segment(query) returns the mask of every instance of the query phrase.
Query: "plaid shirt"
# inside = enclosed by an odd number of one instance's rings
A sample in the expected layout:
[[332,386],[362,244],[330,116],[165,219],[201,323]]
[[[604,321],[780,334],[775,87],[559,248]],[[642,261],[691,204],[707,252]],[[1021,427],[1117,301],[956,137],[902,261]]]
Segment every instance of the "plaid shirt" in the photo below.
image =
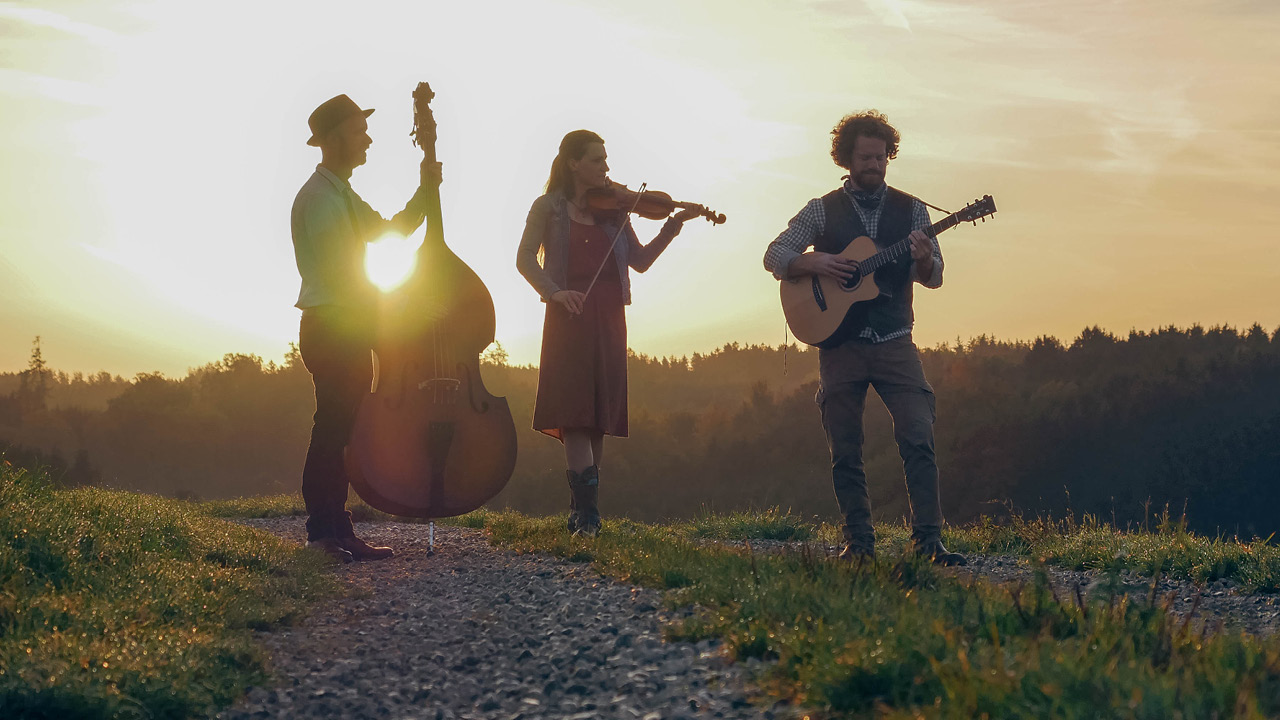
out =
[[[790,264],[814,244],[825,228],[825,211],[821,198],[814,198],[789,222],[787,228],[769,245],[764,256],[764,265],[779,281],[788,278]],[[887,185],[883,184],[869,195],[877,200],[876,206],[868,211],[852,198],[856,190],[851,179],[846,179],[843,186],[851,204],[857,212],[869,236],[876,238]],[[932,238],[934,264],[932,273],[927,282],[918,280],[913,259],[909,277],[929,288],[936,288],[942,285],[943,260],[936,236]],[[927,208],[920,200],[914,198],[912,206],[911,230],[927,228],[931,224]],[[913,326],[909,326],[881,335],[866,327],[859,336],[877,343],[910,335]]]

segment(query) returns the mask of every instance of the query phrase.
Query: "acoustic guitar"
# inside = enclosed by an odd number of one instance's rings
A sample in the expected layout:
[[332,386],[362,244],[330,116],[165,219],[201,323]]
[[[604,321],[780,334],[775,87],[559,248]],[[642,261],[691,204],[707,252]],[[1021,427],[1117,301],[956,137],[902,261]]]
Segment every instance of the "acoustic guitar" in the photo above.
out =
[[[820,347],[830,344],[848,315],[858,306],[879,297],[880,291],[874,276],[876,271],[910,253],[910,241],[906,238],[884,248],[878,248],[870,237],[861,236],[852,240],[838,256],[856,261],[859,267],[851,279],[843,281],[824,276],[806,275],[780,281],[780,298],[787,324],[796,338],[807,344]],[[962,222],[975,222],[997,212],[991,195],[987,195],[925,229],[926,234],[932,237]]]

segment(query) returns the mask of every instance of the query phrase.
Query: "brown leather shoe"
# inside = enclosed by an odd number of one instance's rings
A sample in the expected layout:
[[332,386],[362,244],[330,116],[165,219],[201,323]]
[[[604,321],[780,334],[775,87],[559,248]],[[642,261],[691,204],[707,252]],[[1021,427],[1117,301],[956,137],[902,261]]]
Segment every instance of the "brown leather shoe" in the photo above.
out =
[[377,560],[391,558],[395,554],[393,548],[382,546],[373,546],[354,536],[342,538],[337,541],[355,560]]
[[349,563],[353,561],[353,554],[345,549],[336,538],[325,538],[308,541],[306,547],[318,550],[322,552],[334,560],[341,563]]

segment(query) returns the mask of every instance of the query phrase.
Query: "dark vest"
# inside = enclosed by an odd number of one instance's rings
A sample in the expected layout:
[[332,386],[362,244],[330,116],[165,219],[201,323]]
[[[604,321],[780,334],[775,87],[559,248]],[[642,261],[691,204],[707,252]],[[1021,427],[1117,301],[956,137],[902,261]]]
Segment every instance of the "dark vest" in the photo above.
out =
[[[873,278],[881,294],[875,299],[861,303],[851,309],[838,331],[819,347],[834,347],[852,338],[858,338],[867,327],[880,336],[911,326],[914,320],[912,305],[913,280],[911,276],[912,262],[909,254],[877,270]],[[869,235],[854,205],[854,201],[842,187],[821,197],[825,213],[825,228],[814,244],[815,251],[837,254],[843,251],[855,237]],[[890,187],[885,195],[878,225],[878,236],[871,238],[878,248],[885,248],[905,238],[911,232],[913,197]]]

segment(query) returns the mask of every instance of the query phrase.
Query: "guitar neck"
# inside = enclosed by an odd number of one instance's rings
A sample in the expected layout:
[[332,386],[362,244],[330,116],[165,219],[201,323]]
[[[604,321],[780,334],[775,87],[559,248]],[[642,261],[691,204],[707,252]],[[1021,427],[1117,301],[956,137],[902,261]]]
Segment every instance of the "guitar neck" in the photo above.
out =
[[[859,267],[862,275],[868,275],[880,268],[895,261],[903,255],[909,253],[911,245],[909,238],[904,239],[881,250],[860,263]],[[924,229],[925,233],[931,237],[953,227],[959,223],[958,214],[952,214]]]

